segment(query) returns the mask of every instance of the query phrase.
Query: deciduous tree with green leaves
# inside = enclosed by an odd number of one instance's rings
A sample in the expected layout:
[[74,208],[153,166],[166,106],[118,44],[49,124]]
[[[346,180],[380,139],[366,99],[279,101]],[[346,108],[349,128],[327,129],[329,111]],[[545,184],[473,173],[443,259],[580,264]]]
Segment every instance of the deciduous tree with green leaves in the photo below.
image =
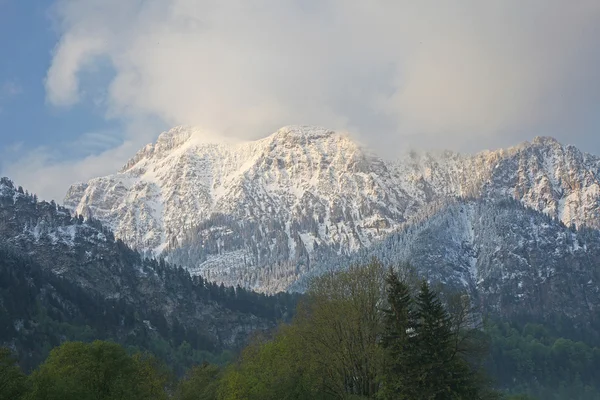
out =
[[32,389],[29,399],[34,400],[157,400],[167,399],[164,389],[167,382],[165,377],[149,357],[130,357],[122,346],[114,343],[98,341],[92,343],[68,342],[52,350],[47,360],[31,375]]
[[174,398],[176,400],[216,400],[218,397],[218,392],[222,371],[218,366],[205,363],[199,366],[195,366],[190,369],[182,380],[178,383]]
[[0,350],[0,400],[19,400],[24,396],[28,389],[27,382],[27,377],[21,370],[17,364],[17,360],[13,355],[10,349],[3,347]]

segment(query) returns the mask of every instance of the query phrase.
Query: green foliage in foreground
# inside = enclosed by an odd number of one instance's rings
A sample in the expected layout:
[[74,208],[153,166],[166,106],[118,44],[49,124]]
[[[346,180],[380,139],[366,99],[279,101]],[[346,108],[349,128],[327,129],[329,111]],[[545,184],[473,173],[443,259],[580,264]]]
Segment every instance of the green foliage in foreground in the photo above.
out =
[[68,342],[53,350],[48,358],[31,376],[31,390],[26,399],[69,400],[83,400],[92,399],[115,400],[119,399],[138,400],[158,400],[168,398],[164,389],[168,380],[168,376],[160,367],[153,357],[139,354],[130,357],[122,346],[108,342],[96,341],[90,344],[79,342]]
[[[248,399],[433,399],[494,399],[499,397],[483,377],[475,339],[466,323],[467,313],[454,315],[449,312],[426,282],[422,282],[418,288],[411,288],[392,272],[386,276],[379,263],[374,262],[366,266],[353,267],[343,272],[321,278],[311,286],[306,301],[302,303],[292,324],[281,329],[272,340],[258,341],[245,350],[238,363],[228,367],[222,379],[221,398],[229,400]],[[381,290],[387,286],[387,294]]]
[[218,366],[205,363],[200,366],[193,367],[179,383],[176,390],[175,397],[178,400],[209,400],[217,398],[222,370]]
[[27,391],[27,378],[18,367],[16,357],[15,359],[8,348],[0,348],[0,400],[12,400],[21,398]]
[[[483,365],[496,379],[495,385],[510,393],[506,400],[548,399],[553,400],[579,399],[586,400],[599,399],[600,349],[555,336],[543,326],[530,323],[520,327],[506,323],[489,324],[485,335],[479,327],[466,297],[445,297],[443,302],[427,283],[415,281],[409,270],[400,270],[402,276],[384,270],[378,262],[373,263],[324,276],[314,281],[290,324],[283,324],[270,337],[258,336],[244,349],[237,359],[225,366],[199,362],[206,355],[198,354],[184,341],[174,352],[167,343],[155,342],[156,357],[110,342],[67,342],[53,349],[47,359],[28,376],[22,373],[9,349],[0,349],[0,400],[92,400],[173,399],[177,400],[328,399],[425,399],[429,400],[492,399],[501,398],[483,372]],[[180,365],[191,358],[199,361],[178,380],[158,360]]]

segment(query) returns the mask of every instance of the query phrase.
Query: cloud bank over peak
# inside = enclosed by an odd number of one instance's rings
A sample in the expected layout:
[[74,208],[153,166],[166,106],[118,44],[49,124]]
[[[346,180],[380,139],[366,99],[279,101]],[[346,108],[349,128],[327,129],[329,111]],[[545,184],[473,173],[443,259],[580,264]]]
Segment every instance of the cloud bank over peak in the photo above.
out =
[[[151,121],[159,121],[161,127],[154,130],[125,129],[121,142],[137,144],[154,140],[163,126],[191,125],[232,138],[249,139],[265,136],[284,125],[309,124],[350,131],[368,144],[391,155],[410,146],[446,148],[469,151],[512,144],[539,135],[551,135],[570,143],[600,149],[598,107],[600,100],[600,1],[582,0],[575,3],[555,0],[485,2],[474,0],[427,1],[346,0],[58,0],[52,12],[59,37],[45,81],[47,102],[52,106],[69,107],[86,100],[90,93],[103,93],[98,105],[109,119],[152,127]],[[123,148],[115,146],[113,171],[124,161]],[[103,150],[102,160],[111,160],[111,150]]]
[[61,0],[56,10],[62,37],[56,48],[46,82],[48,101],[56,105],[69,105],[77,102],[83,89],[78,77],[100,59],[108,60],[115,73],[107,92],[108,115],[125,119],[152,114],[170,125],[191,124],[233,136],[255,137],[291,123],[308,123],[352,130],[366,136],[389,135],[401,136],[424,135],[449,143],[471,142],[473,137],[486,138],[526,127],[533,129],[553,126],[552,120],[581,117],[577,102],[598,101],[600,54],[596,38],[600,36],[600,3],[594,0],[583,0],[576,5],[559,0],[522,2],[514,0],[499,2],[461,1],[441,2],[325,0],[201,0]]

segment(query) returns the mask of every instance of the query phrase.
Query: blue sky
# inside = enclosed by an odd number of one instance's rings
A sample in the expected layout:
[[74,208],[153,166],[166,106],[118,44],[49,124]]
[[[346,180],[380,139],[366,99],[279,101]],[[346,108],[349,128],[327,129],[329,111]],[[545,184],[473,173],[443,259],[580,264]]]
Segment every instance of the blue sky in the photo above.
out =
[[62,199],[70,184],[117,171],[137,150],[167,128],[182,124],[199,126],[211,134],[247,140],[262,137],[287,124],[310,124],[345,130],[390,158],[411,148],[446,149],[469,152],[512,145],[539,135],[550,136],[600,155],[600,1],[583,0],[573,3],[557,0],[482,2],[478,0],[423,1],[303,0],[43,0],[0,0],[0,175],[6,175],[43,198]]
[[[102,111],[88,101],[71,108],[58,108],[48,104],[45,95],[44,80],[51,62],[51,54],[59,38],[58,34],[52,25],[51,14],[48,1],[40,0],[1,0],[0,5],[0,46],[3,60],[0,64],[0,149],[12,148],[31,149],[42,146],[46,146],[61,152],[64,157],[81,157],[92,151],[98,151],[90,141],[89,148],[77,148],[70,145],[84,134],[90,132],[117,132],[122,128],[118,121],[110,121],[105,118]],[[18,157],[21,152],[10,152],[3,157]],[[115,142],[119,137],[115,133]]]

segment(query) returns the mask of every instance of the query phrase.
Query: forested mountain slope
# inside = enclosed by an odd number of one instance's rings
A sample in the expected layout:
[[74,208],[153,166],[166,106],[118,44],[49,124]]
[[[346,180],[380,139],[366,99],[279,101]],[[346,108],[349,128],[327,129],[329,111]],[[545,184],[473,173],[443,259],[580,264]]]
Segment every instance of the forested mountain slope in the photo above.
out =
[[40,350],[47,349],[65,339],[102,337],[115,339],[127,344],[149,348],[152,344],[178,347],[185,341],[195,350],[216,352],[242,347],[253,332],[273,328],[279,320],[288,318],[294,307],[294,297],[286,294],[268,296],[209,282],[198,276],[191,277],[186,270],[154,259],[146,259],[119,240],[115,240],[112,233],[98,222],[71,215],[68,210],[53,203],[39,202],[36,197],[25,193],[6,178],[1,178],[0,183],[0,304],[2,323],[0,342],[13,346],[34,358],[44,356]]
[[[467,291],[489,315],[507,320],[554,322],[558,318],[588,326],[600,327],[600,231],[589,228],[574,229],[551,217],[531,209],[512,199],[493,200],[458,199],[440,204],[433,204],[410,223],[378,244],[350,256],[323,259],[315,268],[315,274],[328,269],[339,269],[375,256],[387,265],[396,265],[408,262],[416,267],[419,274],[445,286]],[[307,274],[294,285],[300,291],[312,274]]]

